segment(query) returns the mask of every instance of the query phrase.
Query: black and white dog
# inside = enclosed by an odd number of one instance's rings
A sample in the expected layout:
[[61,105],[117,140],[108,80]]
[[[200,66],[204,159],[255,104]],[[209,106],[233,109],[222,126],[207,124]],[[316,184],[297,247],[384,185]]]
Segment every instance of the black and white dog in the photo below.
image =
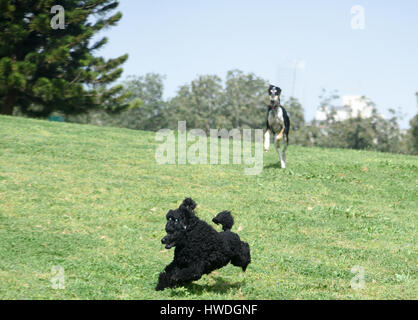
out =
[[[288,144],[288,137],[290,125],[289,117],[286,111],[280,104],[280,98],[281,90],[278,86],[270,85],[268,89],[268,93],[270,97],[270,103],[268,106],[267,119],[266,124],[267,128],[264,134],[264,150],[267,151],[269,150],[270,140],[270,131],[274,136],[274,141],[275,147],[280,158],[282,168],[286,168],[286,151]],[[284,146],[281,152],[281,145],[280,145],[282,138],[284,141]]]

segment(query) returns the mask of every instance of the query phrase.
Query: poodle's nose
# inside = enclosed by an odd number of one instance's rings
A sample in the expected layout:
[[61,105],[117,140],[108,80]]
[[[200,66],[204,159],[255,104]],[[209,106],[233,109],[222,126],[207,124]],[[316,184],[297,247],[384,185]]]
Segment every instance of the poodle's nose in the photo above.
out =
[[167,240],[166,237],[163,237],[161,240],[162,244],[165,244]]

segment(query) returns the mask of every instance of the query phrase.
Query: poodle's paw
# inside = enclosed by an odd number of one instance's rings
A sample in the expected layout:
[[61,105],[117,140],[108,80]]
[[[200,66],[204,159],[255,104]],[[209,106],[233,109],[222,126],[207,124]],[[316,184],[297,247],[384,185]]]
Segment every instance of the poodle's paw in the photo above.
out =
[[161,291],[165,289],[166,288],[170,287],[170,283],[171,281],[167,273],[163,272],[164,273],[160,273],[157,285],[155,289],[157,291]]
[[167,282],[164,280],[160,279],[155,288],[156,291],[163,291],[164,289],[169,287],[168,282]]
[[163,291],[165,288],[162,284],[158,283],[155,289],[157,291]]

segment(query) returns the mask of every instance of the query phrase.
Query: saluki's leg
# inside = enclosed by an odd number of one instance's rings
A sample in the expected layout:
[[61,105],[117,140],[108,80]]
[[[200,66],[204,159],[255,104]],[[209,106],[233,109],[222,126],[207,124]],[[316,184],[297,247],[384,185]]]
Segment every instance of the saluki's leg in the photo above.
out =
[[264,134],[264,150],[266,153],[269,149],[270,143],[270,130],[267,128]]
[[274,141],[275,147],[280,159],[281,164],[283,163],[282,154],[281,155],[280,144],[280,140],[278,139],[278,135],[275,135],[274,137]]
[[286,134],[284,138],[283,156],[283,162],[281,164],[282,168],[286,168],[286,152],[288,144],[288,138]]
[[286,166],[286,152],[287,145],[287,141],[286,137],[284,143],[283,156],[280,149],[280,144],[283,137],[283,134],[284,130],[283,128],[279,134],[275,136],[275,143],[276,149],[280,159],[281,164],[281,168],[285,168]]
[[277,139],[279,142],[280,144],[281,139],[282,141],[284,131],[284,127],[280,132],[278,136],[277,135]]

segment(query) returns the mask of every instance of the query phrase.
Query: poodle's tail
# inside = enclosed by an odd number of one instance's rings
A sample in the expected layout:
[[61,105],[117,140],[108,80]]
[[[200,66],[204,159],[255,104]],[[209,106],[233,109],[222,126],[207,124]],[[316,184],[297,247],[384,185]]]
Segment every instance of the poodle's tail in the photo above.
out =
[[232,227],[234,223],[234,220],[230,212],[228,211],[223,211],[219,213],[218,213],[216,217],[211,220],[216,224],[221,224],[224,231],[230,230]]

